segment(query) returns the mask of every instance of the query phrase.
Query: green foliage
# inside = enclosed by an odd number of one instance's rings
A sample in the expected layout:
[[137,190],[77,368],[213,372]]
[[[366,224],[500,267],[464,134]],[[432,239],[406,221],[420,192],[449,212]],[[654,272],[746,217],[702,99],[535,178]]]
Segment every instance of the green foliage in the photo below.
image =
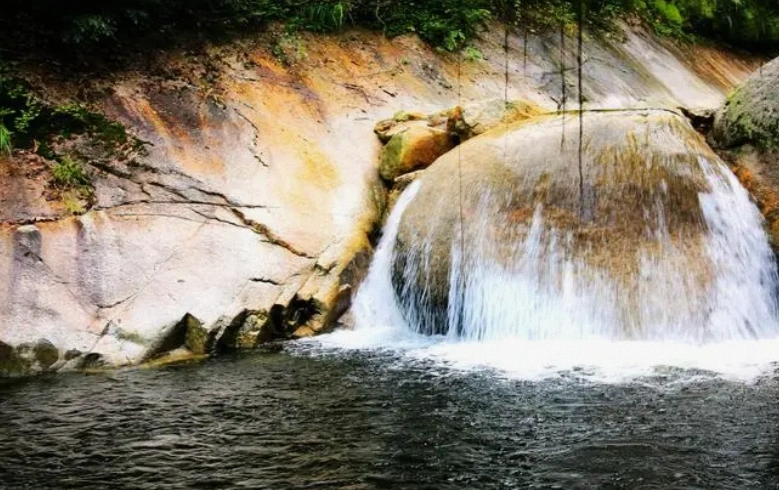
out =
[[779,3],[775,0],[654,0],[638,10],[651,21],[659,33],[680,37],[700,36],[724,40],[733,44],[751,48],[766,48],[774,51],[779,45]]
[[343,1],[337,1],[335,2],[315,2],[310,4],[303,8],[302,17],[297,21],[302,23],[302,27],[308,30],[319,32],[324,32],[341,30],[347,17],[350,14],[351,4]]
[[8,153],[11,148],[11,137],[19,144],[26,144],[32,141],[30,137],[31,133],[36,130],[36,123],[42,111],[42,105],[31,93],[25,83],[10,76],[8,67],[0,64],[0,124],[2,128],[1,132],[4,136],[0,138],[6,143],[2,145]]
[[10,155],[13,148],[12,137],[11,133],[3,123],[0,123],[0,154]]
[[96,14],[87,14],[74,17],[71,21],[71,26],[63,34],[63,39],[67,42],[73,44],[83,44],[94,43],[113,38],[116,34],[117,30],[116,21],[112,18],[104,15]]
[[673,3],[666,2],[665,0],[654,0],[652,5],[655,11],[660,15],[664,21],[672,25],[679,26],[683,24],[684,20],[677,6]]
[[[526,26],[547,27],[576,22],[579,0],[213,0],[113,0],[109,2],[57,2],[53,0],[8,0],[0,17],[0,46],[32,45],[62,54],[77,56],[96,51],[113,54],[119,46],[139,47],[174,41],[178,34],[201,37],[262,28],[272,22],[284,22],[292,30],[299,29],[321,32],[337,31],[351,25],[380,29],[390,36],[413,32],[434,46],[450,51],[461,49],[475,36],[488,20],[498,18]],[[779,0],[583,0],[586,5],[588,23],[599,28],[608,28],[616,17],[641,16],[662,33],[678,36],[706,36],[749,47],[779,48]]]
[[73,215],[83,215],[87,210],[83,203],[85,193],[87,198],[91,193],[90,189],[82,188],[83,189],[68,190],[62,193],[62,202],[68,214]]
[[12,148],[11,143],[20,148],[29,148],[40,144],[39,153],[48,158],[55,157],[48,153],[50,140],[57,137],[69,137],[79,134],[87,134],[102,142],[108,148],[119,148],[130,142],[130,138],[121,124],[111,121],[101,114],[90,111],[85,106],[72,103],[59,106],[52,106],[38,97],[27,83],[10,75],[9,68],[0,63],[0,152],[9,153]]
[[484,59],[484,55],[479,49],[472,46],[466,46],[463,50],[463,56],[466,61],[478,61]]
[[66,154],[52,167],[52,173],[54,184],[63,189],[76,189],[82,187],[88,187],[91,182],[89,177],[80,163]]
[[18,30],[25,42],[36,42],[55,50],[78,54],[89,50],[114,47],[120,44],[169,40],[174,32],[188,32],[203,35],[263,27],[271,22],[284,22],[293,28],[322,32],[337,31],[351,24],[383,29],[390,35],[414,32],[435,45],[451,51],[462,47],[465,40],[473,37],[500,0],[314,0],[145,0],[115,0],[111,2],[55,2],[51,0],[11,0],[0,20],[0,39]]
[[365,1],[362,10],[357,11],[363,14],[358,17],[368,24],[377,25],[377,20],[389,36],[412,32],[416,33],[423,39],[433,45],[449,51],[461,49],[469,39],[473,38],[492,15],[490,10],[497,3],[493,0],[450,0],[428,1],[415,0],[407,2],[384,1],[371,8],[371,2]]
[[108,119],[103,115],[91,111],[83,105],[72,103],[56,106],[48,103],[36,95],[28,84],[9,75],[9,71],[0,64],[0,153],[10,154],[15,147],[21,149],[34,149],[40,155],[55,162],[51,168],[53,187],[59,191],[66,209],[70,214],[82,214],[85,210],[84,206],[92,197],[91,179],[81,163],[74,155],[57,153],[58,143],[77,135],[87,135],[91,145],[100,144],[106,156],[122,158],[140,147],[140,142],[129,137],[122,125]]

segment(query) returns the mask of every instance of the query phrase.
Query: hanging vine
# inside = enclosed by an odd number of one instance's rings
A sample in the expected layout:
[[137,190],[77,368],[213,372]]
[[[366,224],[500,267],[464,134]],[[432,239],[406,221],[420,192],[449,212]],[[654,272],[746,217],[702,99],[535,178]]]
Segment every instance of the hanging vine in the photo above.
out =
[[579,187],[580,199],[580,216],[584,217],[584,208],[585,204],[584,193],[583,154],[584,122],[584,114],[583,105],[584,101],[583,88],[583,33],[585,17],[585,9],[584,0],[579,0],[579,4],[577,20],[578,28],[577,62],[578,76],[578,91],[579,113],[579,131],[578,154]]

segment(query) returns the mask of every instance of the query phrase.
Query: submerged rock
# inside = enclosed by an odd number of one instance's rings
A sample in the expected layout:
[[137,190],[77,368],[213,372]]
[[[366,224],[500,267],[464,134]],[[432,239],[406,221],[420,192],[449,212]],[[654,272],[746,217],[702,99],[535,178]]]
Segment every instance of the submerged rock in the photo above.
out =
[[[709,252],[709,227],[702,196],[714,192],[712,179],[729,179],[717,156],[681,115],[667,111],[585,112],[581,158],[577,115],[541,117],[476,137],[434,163],[421,178],[421,187],[402,217],[396,243],[393,281],[406,318],[423,333],[448,333],[481,336],[489,324],[522,332],[529,338],[554,336],[574,324],[582,331],[625,338],[653,337],[670,325],[678,327],[680,337],[707,338],[719,336],[707,320],[718,307],[714,283],[721,264]],[[739,205],[750,206],[745,196]],[[555,317],[554,326],[544,324]]]

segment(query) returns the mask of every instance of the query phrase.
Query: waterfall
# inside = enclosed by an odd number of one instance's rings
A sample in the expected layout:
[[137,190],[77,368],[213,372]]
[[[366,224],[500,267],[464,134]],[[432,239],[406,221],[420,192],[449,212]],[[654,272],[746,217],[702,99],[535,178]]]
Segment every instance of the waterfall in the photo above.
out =
[[[667,111],[616,111],[587,114],[583,161],[584,186],[580,199],[577,160],[578,137],[568,137],[563,147],[558,143],[564,116],[550,116],[465,141],[458,152],[446,153],[403,192],[389,217],[366,279],[358,290],[352,310],[356,327],[310,341],[323,348],[377,350],[460,369],[491,369],[512,377],[533,380],[564,376],[601,382],[620,382],[655,376],[694,379],[710,374],[751,381],[775,366],[779,356],[779,275],[760,212],[736,177],[683,118]],[[462,209],[458,207],[455,171],[462,162]],[[578,134],[575,118],[564,123],[571,135]]]
[[[609,340],[680,341],[696,344],[771,337],[777,333],[777,300],[779,278],[760,213],[736,178],[723,164],[699,157],[698,162],[709,188],[697,195],[705,224],[701,261],[684,253],[685,239],[670,235],[662,205],[646,211],[645,233],[651,246],[642,248],[630,281],[622,281],[572,250],[572,231],[559,230],[544,221],[542,203],[536,206],[526,231],[514,242],[510,261],[497,261],[489,217],[465,223],[466,230],[472,237],[462,255],[458,239],[452,239],[448,305],[445,317],[450,327],[445,335],[450,341],[555,340]],[[401,271],[394,270],[398,227],[404,212],[424,183],[417,181],[402,194],[387,223],[367,279],[358,293],[354,310],[359,328],[389,327],[404,331],[418,331],[425,311],[419,311],[420,294],[412,290],[413,280],[430,260],[430,239],[437,231],[431,228],[412,249],[425,260],[406,261]],[[485,191],[480,199],[485,211],[500,197]],[[402,287],[393,286],[393,274],[403,274]],[[659,200],[668,189],[664,181],[656,191]]]
[[391,327],[405,325],[405,319],[399,308],[395,290],[391,278],[391,274],[395,244],[401,219],[405,210],[414,198],[420,187],[420,180],[411,183],[400,196],[385,224],[382,237],[376,250],[368,273],[357,294],[352,310],[358,325]]

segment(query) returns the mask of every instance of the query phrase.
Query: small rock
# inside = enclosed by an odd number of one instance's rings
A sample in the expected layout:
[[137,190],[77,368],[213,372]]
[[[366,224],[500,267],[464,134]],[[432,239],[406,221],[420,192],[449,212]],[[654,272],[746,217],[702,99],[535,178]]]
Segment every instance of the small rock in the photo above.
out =
[[480,101],[465,105],[461,108],[451,110],[448,124],[451,130],[457,133],[463,141],[497,128],[533,117],[542,113],[541,109],[536,105],[523,100],[507,101],[503,99],[491,99],[484,101]]
[[388,181],[392,181],[399,176],[406,173],[425,168],[454,147],[455,142],[448,132],[438,129],[420,125],[416,125],[407,128],[403,131],[393,136],[389,142],[384,148],[381,156],[380,171],[382,178]]
[[45,339],[39,339],[33,347],[33,352],[35,360],[41,370],[47,370],[59,360],[59,351],[52,343]]

